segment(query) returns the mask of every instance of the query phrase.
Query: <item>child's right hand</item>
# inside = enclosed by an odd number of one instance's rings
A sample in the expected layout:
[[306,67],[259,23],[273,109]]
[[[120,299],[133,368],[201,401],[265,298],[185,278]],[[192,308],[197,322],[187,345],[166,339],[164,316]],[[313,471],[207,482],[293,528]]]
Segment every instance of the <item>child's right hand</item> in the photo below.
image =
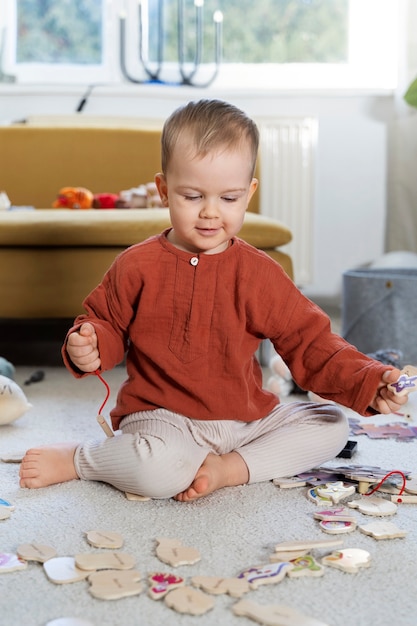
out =
[[101,364],[98,348],[98,341],[94,326],[90,323],[86,322],[80,327],[79,331],[71,333],[68,338],[66,347],[69,357],[74,365],[83,372],[88,373],[93,372],[99,369]]

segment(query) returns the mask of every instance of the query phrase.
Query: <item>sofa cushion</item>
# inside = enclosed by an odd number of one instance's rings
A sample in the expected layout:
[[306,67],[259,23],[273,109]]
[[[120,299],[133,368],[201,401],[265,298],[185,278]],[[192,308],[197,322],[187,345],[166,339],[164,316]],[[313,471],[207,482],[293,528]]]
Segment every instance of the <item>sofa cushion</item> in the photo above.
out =
[[[159,233],[170,225],[168,208],[153,208],[147,209],[86,210],[58,210],[44,209],[23,211],[8,211],[0,212],[0,245],[5,246],[58,247],[84,247],[127,246],[144,240],[151,236]],[[254,213],[247,212],[239,236],[247,242],[260,249],[271,249],[290,243],[292,236],[290,230],[277,221]]]

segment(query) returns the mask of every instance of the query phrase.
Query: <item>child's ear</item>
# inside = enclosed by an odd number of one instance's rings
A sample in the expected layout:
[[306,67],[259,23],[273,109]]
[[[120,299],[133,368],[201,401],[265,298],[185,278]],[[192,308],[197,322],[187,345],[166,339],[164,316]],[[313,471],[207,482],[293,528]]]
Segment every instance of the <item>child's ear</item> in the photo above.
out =
[[168,206],[168,188],[165,175],[161,173],[157,173],[154,180],[163,206],[166,207]]
[[252,178],[249,189],[248,202],[250,201],[258,186],[258,179],[254,178]]

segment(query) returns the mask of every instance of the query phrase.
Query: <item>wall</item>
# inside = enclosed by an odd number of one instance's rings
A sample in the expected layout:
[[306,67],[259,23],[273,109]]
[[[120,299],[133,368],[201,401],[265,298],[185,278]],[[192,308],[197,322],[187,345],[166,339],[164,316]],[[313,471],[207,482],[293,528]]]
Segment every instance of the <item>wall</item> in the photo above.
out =
[[[144,86],[126,85],[122,87],[96,87],[91,94],[81,114],[94,115],[138,116],[146,120],[161,122],[175,108],[186,101],[203,97],[218,97],[234,103],[256,119],[278,115],[301,115],[316,116],[319,124],[315,194],[315,212],[313,220],[314,256],[313,281],[302,289],[311,299],[340,302],[342,271],[369,262],[384,253],[387,194],[388,129],[393,114],[393,100],[390,93],[322,92],[267,91],[255,92],[216,90],[212,87],[208,90],[150,85]],[[59,90],[51,87],[26,87],[18,85],[2,85],[0,89],[0,123],[23,119],[31,115],[66,115],[74,113],[85,91],[85,87],[64,87]]]

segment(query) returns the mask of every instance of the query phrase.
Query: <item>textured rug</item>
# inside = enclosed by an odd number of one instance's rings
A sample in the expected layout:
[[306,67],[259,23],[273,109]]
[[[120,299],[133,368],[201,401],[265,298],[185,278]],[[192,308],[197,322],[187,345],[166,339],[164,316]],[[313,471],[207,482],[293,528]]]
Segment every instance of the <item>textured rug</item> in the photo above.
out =
[[[91,596],[87,580],[66,584],[51,583],[41,563],[30,561],[25,570],[0,573],[0,623],[4,626],[42,626],[55,619],[68,616],[81,618],[97,626],[177,625],[242,626],[253,623],[248,618],[233,615],[232,608],[239,600],[229,595],[213,595],[214,607],[202,616],[177,614],[161,600],[155,601],[147,595],[147,576],[152,571],[170,572],[189,580],[194,576],[235,577],[245,569],[268,564],[277,543],[296,540],[327,540],[335,537],[322,531],[313,516],[318,507],[306,497],[306,488],[280,489],[271,482],[225,489],[193,503],[184,504],[171,500],[129,501],[124,494],[104,484],[76,481],[39,490],[20,489],[18,485],[18,464],[0,462],[0,496],[16,506],[9,518],[0,522],[0,552],[13,554],[21,544],[34,543],[52,546],[59,556],[73,557],[77,554],[103,552],[87,543],[85,532],[97,529],[119,532],[125,540],[122,551],[132,556],[143,580],[143,592],[139,595],[116,600],[102,600]],[[261,605],[287,605],[329,626],[414,626],[416,622],[417,504],[402,504],[389,520],[408,533],[404,539],[377,540],[358,531],[338,536],[343,542],[341,549],[358,548],[369,552],[371,561],[369,566],[351,574],[327,566],[322,577],[284,578],[281,582],[262,586],[246,594],[245,599]],[[43,381],[24,386],[33,369],[18,366],[15,379],[24,391],[33,408],[10,425],[0,426],[0,457],[40,444],[104,436],[95,418],[106,393],[103,385],[93,377],[76,382],[63,367],[46,367]],[[352,459],[336,459],[328,465],[363,464],[416,472],[416,441],[374,440],[362,435],[357,437],[358,450]],[[201,552],[201,560],[194,564],[169,567],[156,557],[156,538],[176,538]],[[104,375],[112,391],[106,414],[124,377],[123,367]],[[315,548],[313,554],[318,561],[334,549]],[[375,519],[354,511],[359,524],[367,524]]]

